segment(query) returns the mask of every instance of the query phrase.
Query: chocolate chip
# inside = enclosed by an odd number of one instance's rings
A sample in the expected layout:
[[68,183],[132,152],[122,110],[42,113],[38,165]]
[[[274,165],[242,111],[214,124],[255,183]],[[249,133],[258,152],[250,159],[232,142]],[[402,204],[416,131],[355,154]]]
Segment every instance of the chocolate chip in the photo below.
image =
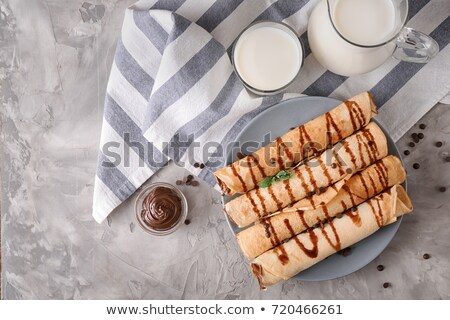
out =
[[201,163],[200,165],[200,169],[201,169],[205,168],[205,164]]
[[311,191],[307,193],[307,197],[312,197],[315,193]]
[[423,258],[427,260],[428,259],[431,257],[429,254],[425,253],[423,256]]
[[445,159],[446,162],[450,162],[450,156],[447,156]]
[[351,210],[354,212],[356,212],[358,209],[355,207],[354,206]]
[[319,205],[323,206],[324,204],[325,206],[325,202],[322,201],[322,203],[321,201]]
[[347,174],[350,174],[354,171],[350,168],[347,168],[346,171]]
[[194,167],[197,168],[201,165],[198,163],[194,163]]
[[404,156],[405,154],[406,156],[410,154],[410,151],[409,150],[405,150],[404,152]]
[[384,270],[384,266],[382,265],[378,265],[377,268],[378,271],[383,271]]
[[318,188],[315,192],[316,195],[320,195],[321,194],[321,190],[319,189]]
[[439,148],[442,147],[443,143],[440,141],[439,141],[435,143],[435,146]]
[[441,192],[445,192],[446,191],[446,187],[442,186],[443,187],[439,187],[439,191]]
[[383,285],[383,288],[388,288],[392,285],[388,282],[385,282]]
[[269,238],[270,238],[271,235],[270,232],[266,231],[265,234],[266,237]]
[[199,182],[197,181],[192,181],[191,183],[192,187],[193,185],[194,187],[199,185]]
[[338,219],[343,217],[343,215],[344,214],[340,213],[336,215],[336,219],[337,217]]
[[411,142],[407,145],[410,146],[411,148],[415,147],[415,143],[413,142]]
[[349,256],[351,253],[351,247],[346,247],[348,248],[345,248],[339,251],[338,253],[345,257]]
[[320,193],[324,193],[326,190],[326,188],[324,187],[320,187],[322,188],[319,188]]
[[190,224],[190,220],[186,219],[184,223],[186,224],[184,225],[189,225]]
[[267,229],[271,226],[269,224],[265,223],[264,222],[263,226],[266,230]]
[[422,130],[426,128],[426,125],[424,124],[420,124],[419,126],[420,130],[421,128]]
[[276,160],[277,159],[271,158],[269,160],[271,164],[275,164]]
[[336,163],[332,163],[331,166],[333,169],[337,168],[337,164]]
[[177,180],[176,183],[176,185],[181,185],[183,182],[181,180]]
[[187,185],[191,185],[192,184],[192,180],[186,180],[185,184]]
[[187,178],[187,180],[192,180],[194,178],[193,175],[188,175]]
[[419,138],[417,133],[413,133],[411,136],[414,142],[417,143],[418,143],[420,139]]
[[420,164],[416,163],[414,163],[413,166],[414,169],[419,169],[420,168]]
[[423,133],[419,133],[418,136],[419,139],[423,139],[424,138],[424,134]]

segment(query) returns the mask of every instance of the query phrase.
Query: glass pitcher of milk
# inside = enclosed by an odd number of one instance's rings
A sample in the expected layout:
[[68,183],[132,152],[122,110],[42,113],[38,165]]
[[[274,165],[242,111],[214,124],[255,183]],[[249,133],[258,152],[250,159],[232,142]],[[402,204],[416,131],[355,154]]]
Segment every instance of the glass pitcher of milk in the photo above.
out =
[[340,75],[349,76],[368,72],[378,67],[392,55],[398,59],[411,62],[426,63],[438,53],[439,49],[438,44],[427,35],[409,28],[404,27],[408,13],[408,0],[321,0],[314,9],[310,17],[308,27],[308,38],[310,47],[315,57],[325,68]]

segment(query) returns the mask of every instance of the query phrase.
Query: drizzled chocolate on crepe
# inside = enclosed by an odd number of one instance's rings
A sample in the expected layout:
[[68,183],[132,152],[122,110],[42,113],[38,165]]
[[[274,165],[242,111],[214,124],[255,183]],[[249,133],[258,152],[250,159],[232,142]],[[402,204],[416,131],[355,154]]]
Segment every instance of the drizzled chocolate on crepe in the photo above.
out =
[[325,151],[319,156],[299,166],[292,171],[292,175],[288,180],[275,182],[267,188],[257,188],[228,202],[225,206],[225,210],[232,221],[240,227],[244,227],[262,218],[315,193],[323,188],[331,185],[340,180],[350,176],[357,171],[378,160],[384,158],[387,154],[387,143],[385,135],[376,123],[372,122],[356,133],[338,143],[332,148]]
[[222,169],[217,170],[214,174],[224,194],[231,195],[238,193],[244,193],[253,189],[264,179],[274,175],[281,170],[288,169],[304,159],[321,152],[332,145],[347,137],[368,124],[371,118],[376,112],[376,106],[369,92],[364,92],[346,101],[330,111],[298,127],[291,130],[268,145]]
[[252,272],[258,280],[262,289],[279,282],[290,278],[302,271],[321,261],[332,254],[342,249],[350,246],[372,234],[380,228],[396,221],[399,216],[412,212],[412,204],[405,190],[401,186],[397,185],[383,193],[358,205],[355,209],[349,210],[340,216],[333,219],[308,231],[295,236],[287,242],[276,247],[257,257],[251,265]]
[[[388,188],[401,183],[406,179],[406,173],[399,158],[393,156],[387,156],[354,175],[340,187],[335,187],[338,183],[329,187],[325,193],[313,196],[313,199],[302,199],[289,208],[284,209],[259,223],[244,230],[236,235],[237,241],[246,257],[252,259],[280,244],[285,240],[306,230],[325,220],[333,218],[353,207],[369,199]],[[327,193],[331,193],[331,199],[327,200]]]

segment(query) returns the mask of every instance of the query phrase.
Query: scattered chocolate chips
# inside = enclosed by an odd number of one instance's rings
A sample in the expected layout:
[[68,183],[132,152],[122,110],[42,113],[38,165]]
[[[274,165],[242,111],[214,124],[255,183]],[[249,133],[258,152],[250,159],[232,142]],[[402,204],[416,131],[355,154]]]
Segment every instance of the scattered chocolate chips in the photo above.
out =
[[410,146],[411,148],[415,147],[415,143],[413,142],[411,142],[407,145]]
[[194,163],[194,167],[197,168],[201,165],[198,163]]
[[439,141],[435,143],[435,146],[439,148],[442,147],[443,143],[440,141]]
[[413,133],[411,136],[414,142],[417,143],[418,143],[420,139],[419,138],[417,133]]
[[181,185],[183,182],[181,180],[177,180],[176,183],[176,185]]
[[237,152],[236,155],[236,156],[238,159],[242,159],[246,156],[241,152]]
[[384,266],[382,265],[378,265],[377,268],[378,271],[383,271],[384,270]]
[[269,224],[265,223],[264,222],[263,226],[266,230],[267,229],[271,226]]
[[270,232],[266,231],[265,234],[266,237],[269,238],[270,238],[271,235]]
[[337,168],[337,164],[336,163],[332,163],[331,166],[333,169]]
[[312,197],[315,193],[311,191],[307,193],[307,197]]
[[409,150],[405,150],[404,152],[404,156],[405,154],[406,156],[410,154],[410,151]]
[[425,253],[423,256],[423,259],[427,259],[426,260],[430,258],[431,256],[429,254]]
[[340,213],[336,215],[336,218],[340,219],[341,217],[342,219],[343,215],[344,214]]
[[192,181],[191,183],[192,187],[193,185],[194,187],[199,185],[199,182],[197,181]]
[[347,168],[346,171],[347,174],[350,174],[354,171],[350,168]]
[[420,168],[420,164],[418,163],[414,163],[413,166],[414,169],[419,169]]
[[186,224],[184,225],[189,225],[190,224],[190,220],[186,219],[184,223]]
[[355,207],[354,206],[351,210],[354,212],[356,212],[358,209]]
[[418,137],[419,139],[423,139],[424,138],[424,134],[422,133],[418,133]]
[[345,257],[349,256],[351,253],[351,247],[346,247],[348,248],[345,248],[339,251],[338,254],[339,254]]
[[192,181],[190,180],[188,180],[184,183],[187,185],[191,185],[192,183]]
[[388,288],[392,285],[388,282],[385,282],[383,285],[383,288]]
[[200,169],[201,169],[205,168],[205,164],[201,163],[200,165]]
[[445,159],[446,162],[450,162],[450,156],[447,156]]
[[446,192],[446,187],[442,186],[440,188],[439,186],[439,191],[442,192]]
[[420,124],[419,126],[420,130],[421,128],[422,130],[426,128],[426,125],[424,124]]
[[326,187],[320,187],[319,189],[320,193],[324,193],[327,189]]

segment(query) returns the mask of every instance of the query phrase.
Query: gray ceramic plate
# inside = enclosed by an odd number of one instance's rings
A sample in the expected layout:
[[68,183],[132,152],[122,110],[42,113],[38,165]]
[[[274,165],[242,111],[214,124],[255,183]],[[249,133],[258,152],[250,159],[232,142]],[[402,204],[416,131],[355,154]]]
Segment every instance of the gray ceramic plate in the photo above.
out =
[[[323,97],[301,97],[282,102],[261,113],[250,122],[246,126],[236,139],[241,145],[246,142],[253,141],[261,143],[269,132],[272,139],[282,135],[287,132],[289,128],[298,126],[330,110],[342,102],[335,99]],[[352,246],[351,254],[345,257],[338,254],[333,255],[319,263],[295,276],[295,278],[306,281],[315,281],[335,279],[352,273],[364,267],[374,259],[385,249],[396,233],[400,225],[402,217],[397,222],[388,226],[384,227],[372,235]],[[389,153],[401,158],[399,151],[388,134],[380,125],[387,137]],[[230,221],[225,214],[227,220],[231,230],[235,234],[241,230]],[[236,154],[232,154],[231,149],[228,153],[227,164],[233,163],[236,159]],[[223,203],[229,202],[232,197],[223,197]],[[406,182],[402,185],[406,188]]]

